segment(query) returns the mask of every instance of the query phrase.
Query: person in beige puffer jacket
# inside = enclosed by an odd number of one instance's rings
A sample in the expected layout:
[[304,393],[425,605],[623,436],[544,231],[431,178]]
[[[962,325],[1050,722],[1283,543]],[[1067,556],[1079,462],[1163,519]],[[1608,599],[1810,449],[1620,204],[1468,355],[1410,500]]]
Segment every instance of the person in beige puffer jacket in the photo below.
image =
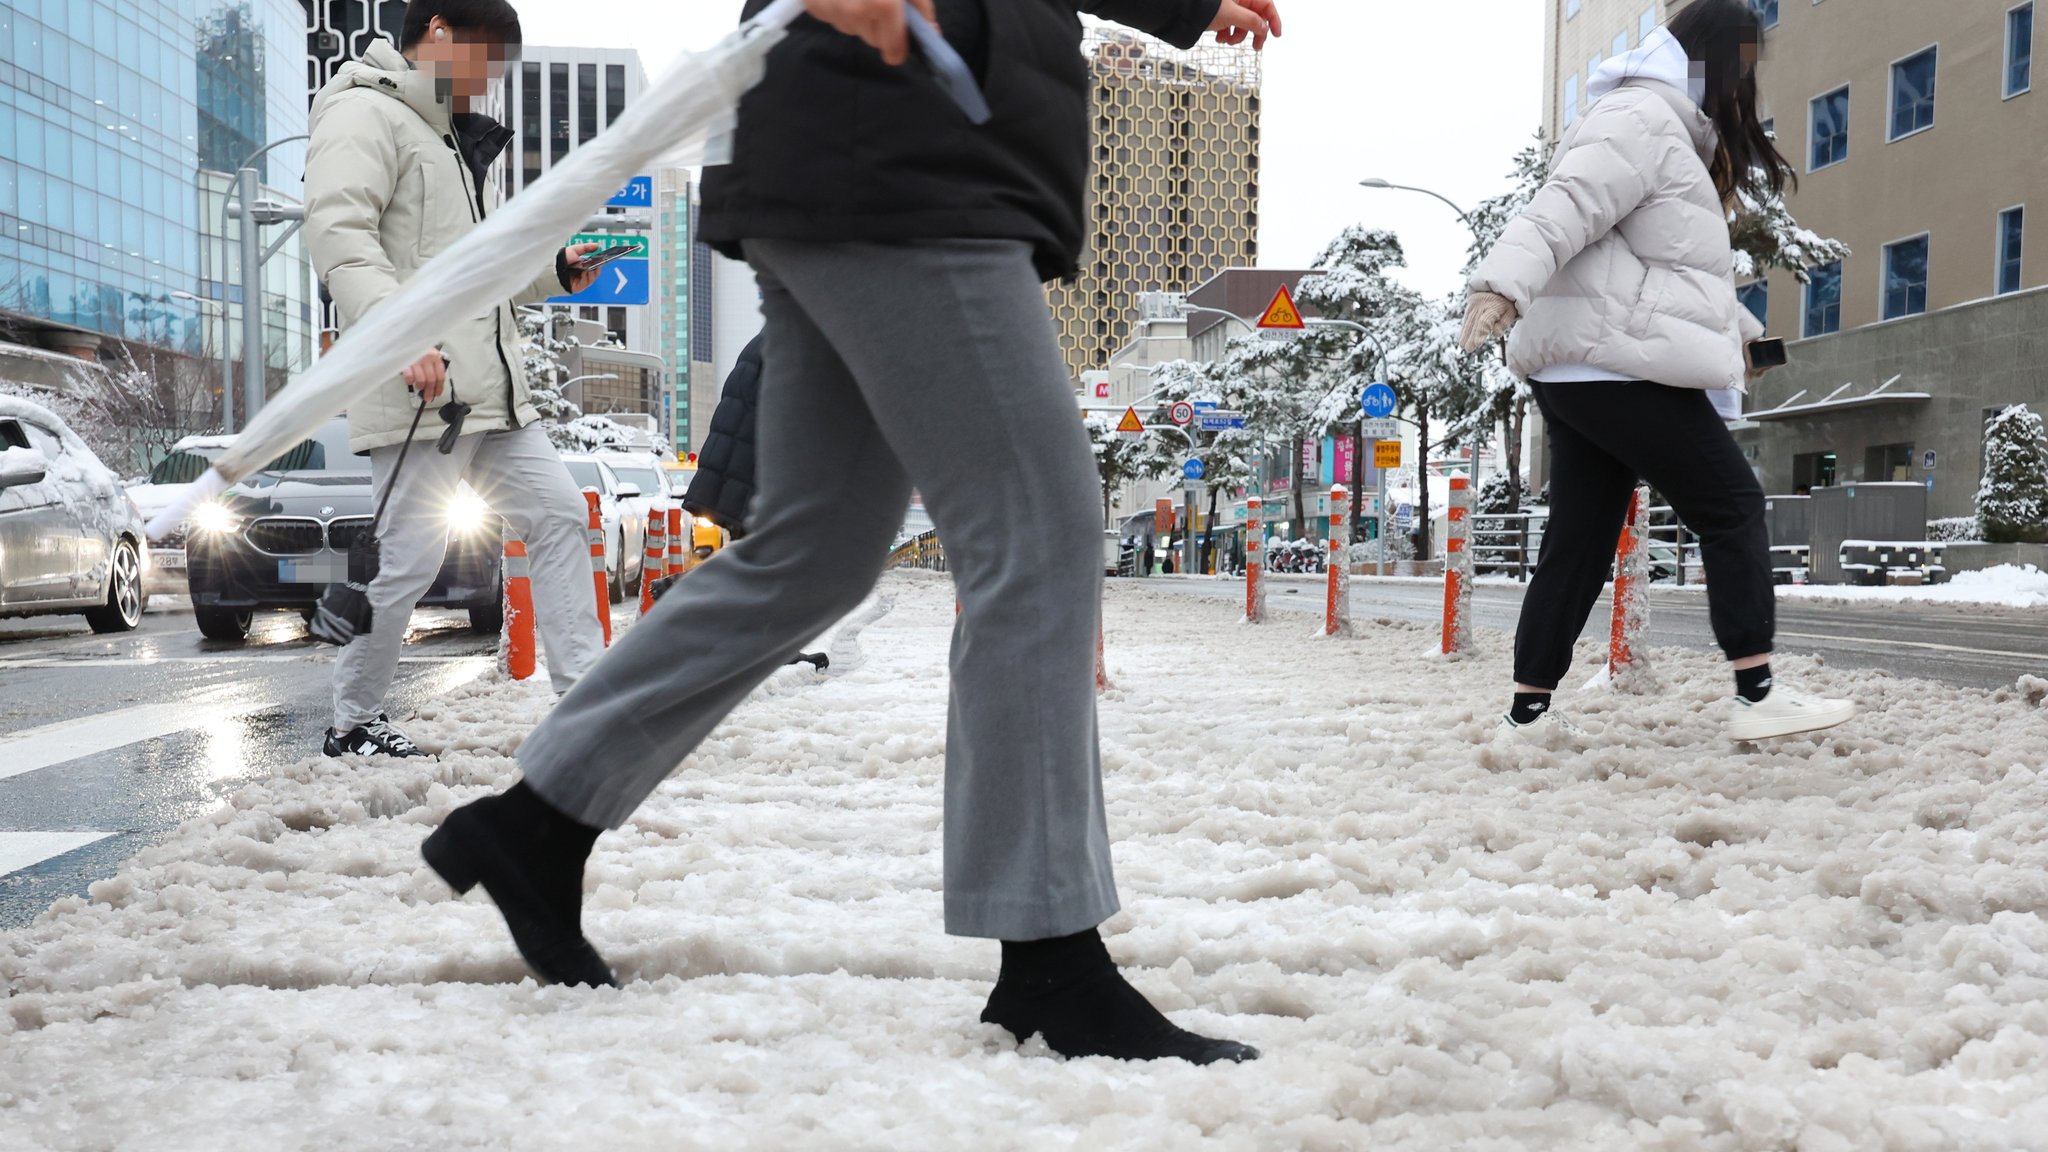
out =
[[[404,371],[348,411],[351,447],[369,457],[374,491],[390,498],[381,532],[381,566],[368,594],[380,626],[340,649],[334,676],[334,722],[324,741],[327,755],[416,755],[418,750],[383,713],[410,610],[431,587],[445,555],[450,504],[465,481],[528,545],[537,619],[555,688],[564,693],[604,652],[591,582],[584,499],[543,430],[528,393],[511,301],[478,301],[478,310]],[[521,41],[518,19],[508,0],[412,0],[401,32],[402,52],[380,38],[318,93],[313,104],[306,174],[306,240],[318,275],[340,310],[343,336],[381,301],[480,222],[490,206],[485,176],[512,134],[469,106],[486,94]],[[594,244],[566,248],[519,299],[534,300],[587,287],[596,274],[579,266]],[[396,466],[405,440],[436,440],[453,429],[458,406],[466,406],[458,433],[439,450],[419,444]],[[450,407],[427,414],[446,391]]]
[[1562,138],[1547,181],[1471,276],[1463,343],[1474,350],[1514,326],[1507,350],[1510,370],[1528,380],[1551,434],[1552,506],[1542,554],[1523,606],[1516,639],[1514,704],[1500,727],[1511,733],[1562,727],[1576,737],[1587,733],[1551,711],[1551,699],[1603,586],[1632,490],[1645,480],[1658,489],[1700,539],[1714,634],[1735,669],[1737,691],[1728,735],[1740,742],[1822,729],[1848,721],[1855,709],[1845,701],[1818,700],[1773,682],[1774,596],[1762,490],[1709,394],[1734,401],[1753,374],[1745,349],[1765,328],[1736,298],[1728,216],[1739,191],[1778,194],[1795,176],[1759,122],[1755,68],[1762,46],[1761,20],[1745,0],[1694,0],[1666,28],[1653,31],[1634,52],[1606,61],[1587,88],[1593,106]]

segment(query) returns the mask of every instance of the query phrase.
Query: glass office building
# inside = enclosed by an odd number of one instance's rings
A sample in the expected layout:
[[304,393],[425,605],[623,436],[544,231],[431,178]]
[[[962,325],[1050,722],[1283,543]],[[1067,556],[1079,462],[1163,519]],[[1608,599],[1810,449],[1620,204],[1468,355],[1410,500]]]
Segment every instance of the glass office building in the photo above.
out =
[[[307,131],[306,15],[297,0],[0,0],[0,302],[0,335],[26,344],[85,333],[200,357],[220,355],[222,297],[230,311],[240,306],[240,289],[223,291],[216,273],[221,177],[264,144]],[[267,271],[268,360],[287,371],[311,360],[313,340],[310,277],[296,237],[275,256]],[[269,195],[295,203],[300,198],[305,146],[294,142],[256,161]]]

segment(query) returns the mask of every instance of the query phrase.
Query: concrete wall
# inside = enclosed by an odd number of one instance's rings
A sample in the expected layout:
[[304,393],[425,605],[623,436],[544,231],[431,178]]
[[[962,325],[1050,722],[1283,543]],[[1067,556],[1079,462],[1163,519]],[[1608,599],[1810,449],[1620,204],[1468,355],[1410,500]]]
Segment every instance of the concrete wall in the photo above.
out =
[[[1790,345],[1790,365],[1763,378],[1744,407],[1752,413],[1779,405],[1804,388],[1799,404],[1816,401],[1848,382],[1843,398],[1865,395],[1896,375],[1901,378],[1886,391],[1931,393],[1931,401],[1846,410],[1813,417],[1765,421],[1737,436],[1755,452],[1754,460],[1769,494],[1794,491],[1794,457],[1802,453],[1833,451],[1839,456],[1838,483],[1880,478],[1863,475],[1866,447],[1907,442],[1915,446],[1910,480],[1935,480],[1929,496],[1929,517],[1970,516],[1982,470],[1984,410],[2022,402],[2048,413],[2048,290],[2034,290],[1894,322],[1868,326]],[[1920,467],[1927,449],[1937,452],[1936,467],[1931,473]]]

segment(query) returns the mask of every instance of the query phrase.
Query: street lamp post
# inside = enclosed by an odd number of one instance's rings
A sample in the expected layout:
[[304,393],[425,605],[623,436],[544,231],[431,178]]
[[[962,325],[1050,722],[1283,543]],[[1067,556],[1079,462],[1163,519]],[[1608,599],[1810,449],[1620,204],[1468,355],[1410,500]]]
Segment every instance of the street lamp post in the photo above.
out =
[[[243,356],[244,372],[243,423],[245,427],[262,406],[265,391],[262,316],[261,267],[289,236],[289,232],[266,254],[257,229],[261,224],[279,222],[284,216],[262,219],[257,206],[258,174],[250,165],[276,147],[309,139],[309,135],[301,134],[275,140],[251,152],[236,168],[232,193],[224,189],[220,221],[220,269],[224,309],[227,303],[226,278],[226,222],[231,213],[241,216],[240,273],[243,291]],[[227,431],[234,431],[234,420],[225,418],[227,407],[224,388],[224,423]]]

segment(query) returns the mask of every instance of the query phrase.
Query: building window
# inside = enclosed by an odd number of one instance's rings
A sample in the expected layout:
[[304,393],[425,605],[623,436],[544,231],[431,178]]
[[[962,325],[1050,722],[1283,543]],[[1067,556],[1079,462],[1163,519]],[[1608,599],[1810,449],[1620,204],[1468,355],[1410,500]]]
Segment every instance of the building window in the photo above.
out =
[[567,153],[570,145],[569,81],[570,69],[568,63],[550,63],[549,68],[549,91],[548,96],[550,132],[550,166],[560,163]]
[[2022,288],[2022,258],[2024,223],[2024,207],[2015,207],[2000,213],[1998,229],[1998,276],[1997,293],[2002,294],[2017,292]]
[[597,65],[593,64],[578,64],[577,68],[578,144],[587,143],[596,136],[598,129]]
[[1565,15],[1567,20],[1574,18],[1577,16],[1581,8],[1581,0],[1566,0],[1565,9]]
[[1779,22],[1779,0],[1751,0],[1751,5],[1760,18],[1766,29],[1776,27]]
[[1803,335],[1808,338],[1821,336],[1837,332],[1840,328],[1842,264],[1838,261],[1811,268],[1805,292]]
[[608,335],[611,341],[622,346],[627,343],[627,308],[612,306],[606,308],[606,326]]
[[1932,127],[1934,123],[1937,52],[1932,48],[1894,64],[1892,68],[1892,112],[1889,139],[1895,140]]
[[1929,237],[1925,235],[1885,246],[1884,269],[1885,284],[1883,318],[1887,320],[1924,313],[1927,309],[1927,293]]
[[1768,283],[1762,279],[1738,288],[1737,294],[1739,302],[1753,314],[1759,322],[1768,325]]
[[1810,105],[1810,170],[1818,170],[1845,161],[1849,153],[1849,88],[1845,86],[1813,100]]
[[1656,29],[1659,25],[1656,6],[1653,5],[1642,12],[1639,18],[1638,27],[1638,43],[1646,40]]
[[520,122],[522,165],[522,187],[532,184],[540,178],[543,164],[542,157],[542,86],[541,65],[536,62],[522,63],[520,75]]
[[1578,78],[1575,74],[1566,78],[1563,92],[1564,122],[1567,127],[1575,123],[1579,113],[1579,87]]
[[1629,50],[1629,36],[1627,30],[1617,33],[1610,46],[1610,57],[1626,55]]
[[1865,482],[1901,482],[1910,481],[1914,449],[1912,442],[1868,446],[1865,452],[1864,477]]
[[626,100],[625,87],[625,69],[623,65],[606,65],[605,70],[606,127],[608,128],[622,116]]
[[2004,95],[2010,97],[2029,91],[2031,87],[2031,55],[2034,19],[2034,4],[2029,2],[2011,9],[2007,14]]
[[1838,455],[1829,451],[1794,455],[1794,493],[1801,495],[1809,494],[1814,489],[1834,486],[1837,480],[1838,464]]

